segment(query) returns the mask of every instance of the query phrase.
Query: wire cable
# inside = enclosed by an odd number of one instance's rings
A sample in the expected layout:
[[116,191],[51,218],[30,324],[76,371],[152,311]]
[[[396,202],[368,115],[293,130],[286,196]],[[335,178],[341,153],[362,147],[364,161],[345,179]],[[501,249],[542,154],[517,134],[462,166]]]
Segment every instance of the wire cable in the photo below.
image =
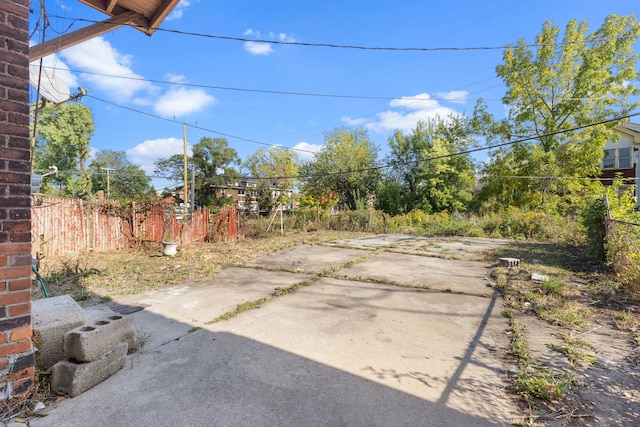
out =
[[[327,43],[316,43],[260,39],[252,39],[244,37],[240,37],[210,34],[157,27],[147,27],[132,23],[126,24],[126,26],[147,31],[147,30],[164,32],[204,38],[234,41],[296,46],[333,48],[340,49],[365,50],[376,51],[414,51],[421,52],[454,51],[478,51],[511,49],[517,46],[512,44],[496,46],[454,47],[399,47],[369,46]],[[588,37],[581,41],[561,42],[546,44],[528,44],[516,45],[519,47],[531,48],[532,47],[549,47],[576,44],[581,44],[594,41],[606,41],[637,38],[637,35],[630,35],[608,38],[595,39]],[[67,18],[79,22],[92,23],[104,23],[105,25],[122,26],[122,24],[115,24],[107,22],[83,18]],[[61,18],[55,15],[49,15],[52,17]]]
[[[349,99],[382,100],[389,101],[397,99],[423,101],[427,100],[448,101],[458,101],[463,99],[463,97],[452,98],[434,97],[429,97],[428,99],[417,97],[398,97],[363,95],[333,94],[307,92],[285,91],[261,89],[221,86],[204,84],[168,81],[156,79],[151,79],[140,77],[122,76],[103,73],[84,71],[72,69],[66,71],[82,74],[98,76],[160,84],[189,87],[219,90],[245,92],[298,96]],[[57,70],[57,68],[44,66],[43,68]],[[483,80],[478,83],[496,78],[492,77]],[[483,99],[486,101],[493,101],[489,99]]]
[[153,114],[140,110],[125,106],[87,94],[86,97],[102,102],[124,109],[158,119],[178,124],[185,124],[187,127],[212,133],[234,139],[266,146],[272,147],[276,146],[284,149],[315,154],[315,151],[293,148],[275,144],[271,144],[264,142],[238,136],[203,127],[196,124],[191,124]]

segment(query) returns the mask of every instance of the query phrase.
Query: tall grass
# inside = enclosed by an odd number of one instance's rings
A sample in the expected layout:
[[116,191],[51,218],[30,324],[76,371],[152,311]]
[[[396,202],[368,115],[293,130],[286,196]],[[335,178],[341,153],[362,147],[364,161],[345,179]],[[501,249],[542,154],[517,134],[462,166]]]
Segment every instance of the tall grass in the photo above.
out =
[[[579,224],[575,219],[539,212],[522,210],[511,207],[501,212],[481,215],[450,213],[444,212],[431,214],[420,211],[414,211],[403,215],[391,216],[380,211],[361,210],[336,212],[322,211],[313,208],[299,209],[283,217],[284,230],[302,230],[313,231],[318,229],[342,231],[355,231],[377,233],[398,233],[422,236],[453,236],[525,239],[559,243],[584,244],[585,240]],[[246,221],[245,232],[247,236],[258,236],[266,233],[270,218],[263,218]],[[269,233],[280,233],[280,219],[275,217]]]

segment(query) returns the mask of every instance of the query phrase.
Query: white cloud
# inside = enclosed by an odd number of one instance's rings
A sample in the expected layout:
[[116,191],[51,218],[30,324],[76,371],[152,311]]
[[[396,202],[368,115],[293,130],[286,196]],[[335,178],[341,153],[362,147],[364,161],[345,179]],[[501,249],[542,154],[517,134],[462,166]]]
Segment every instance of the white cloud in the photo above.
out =
[[454,103],[465,103],[467,99],[466,99],[469,94],[469,91],[450,91],[448,92],[439,92],[435,95],[439,98],[442,98],[443,100],[448,101]]
[[[112,45],[102,37],[96,37],[60,52],[61,56],[74,68],[97,74],[81,74],[81,78],[95,85],[98,89],[107,93],[118,101],[130,100],[137,92],[150,89],[152,85],[131,69],[131,55],[120,54]],[[111,77],[112,76],[121,76],[126,78],[122,79]],[[104,74],[109,76],[99,75]]]
[[348,116],[344,116],[340,119],[344,122],[345,122],[351,126],[361,126],[367,123],[368,119],[364,118],[352,118]]
[[195,89],[179,88],[170,90],[160,97],[155,103],[153,108],[156,113],[166,117],[179,117],[200,111],[207,106],[215,103],[215,98],[201,89]]
[[[131,162],[141,167],[149,175],[153,174],[155,169],[154,162],[159,159],[168,158],[175,154],[183,154],[184,150],[184,141],[181,139],[170,137],[151,140],[147,140],[125,151]],[[188,155],[191,155],[191,149],[188,145]]]
[[314,144],[310,144],[306,142],[300,142],[293,147],[294,150],[303,150],[301,151],[297,151],[298,155],[302,161],[309,161],[314,158],[314,154],[318,152],[322,149],[323,145]]
[[266,43],[262,43],[250,41],[244,42],[244,49],[248,52],[254,55],[267,55],[272,54],[273,50],[270,44]]
[[191,6],[191,2],[188,0],[181,0],[178,4],[172,11],[166,19],[166,21],[175,20],[182,18],[183,15],[185,10],[190,6]]
[[373,132],[378,132],[382,133],[399,129],[404,132],[409,132],[414,128],[418,121],[424,121],[434,118],[438,116],[444,119],[450,115],[458,115],[458,112],[450,108],[442,106],[437,100],[431,99],[428,93],[424,93],[413,96],[394,99],[388,103],[392,109],[375,114],[375,119],[345,117],[341,120],[352,126],[363,126]]
[[[285,33],[280,33],[270,32],[263,38],[261,31],[250,29],[245,30],[243,34],[245,36],[251,36],[263,40],[275,40],[290,43],[295,42],[295,38],[293,35],[289,35]],[[244,49],[248,52],[254,55],[270,55],[273,51],[272,44],[263,42],[246,41],[244,44]]]
[[279,40],[283,42],[291,43],[295,42],[295,38],[292,36],[285,33],[279,33],[278,36]]
[[399,107],[404,108],[410,110],[419,110],[430,109],[434,108],[438,106],[438,101],[431,99],[428,93],[424,93],[409,97],[403,97],[390,101],[389,105],[392,107]]
[[169,81],[173,83],[185,83],[186,81],[186,77],[182,74],[167,73],[165,77]]

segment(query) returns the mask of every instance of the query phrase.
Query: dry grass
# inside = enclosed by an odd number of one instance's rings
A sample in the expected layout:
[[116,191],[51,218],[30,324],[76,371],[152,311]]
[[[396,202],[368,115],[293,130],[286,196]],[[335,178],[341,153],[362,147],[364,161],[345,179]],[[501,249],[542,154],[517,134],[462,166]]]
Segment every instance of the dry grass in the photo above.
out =
[[[218,273],[221,267],[232,265],[242,265],[251,260],[280,250],[303,244],[314,245],[333,240],[354,237],[362,237],[364,233],[326,231],[289,233],[284,236],[264,238],[249,238],[235,242],[196,243],[180,246],[175,257],[162,256],[160,246],[105,253],[88,253],[69,258],[46,258],[41,261],[40,273],[45,281],[50,296],[69,294],[79,301],[107,301],[115,296],[141,293],[155,288],[181,284],[194,280],[210,277]],[[42,294],[34,286],[34,298],[41,298]]]

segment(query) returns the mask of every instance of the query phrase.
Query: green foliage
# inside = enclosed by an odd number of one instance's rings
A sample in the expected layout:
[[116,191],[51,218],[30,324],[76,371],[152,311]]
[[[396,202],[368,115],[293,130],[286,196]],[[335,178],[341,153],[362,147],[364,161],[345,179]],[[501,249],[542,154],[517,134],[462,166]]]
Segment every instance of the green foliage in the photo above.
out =
[[391,152],[385,163],[393,166],[379,185],[378,207],[389,214],[405,213],[418,209],[428,212],[440,212],[444,211],[461,212],[466,210],[472,197],[471,192],[475,182],[475,167],[469,155],[457,155],[474,144],[469,121],[458,116],[450,116],[445,120],[438,117],[424,122],[419,122],[409,135],[404,135],[398,130],[388,139]]
[[584,207],[579,211],[581,224],[584,230],[586,240],[594,256],[601,260],[605,260],[605,250],[604,246],[606,209],[603,196],[597,196],[593,195],[585,200]]
[[627,288],[635,292],[640,292],[640,224],[640,213],[636,209],[636,203],[634,195],[634,185],[624,190],[621,186],[621,181],[616,181],[606,189],[606,194],[612,221],[608,221],[608,230],[605,240],[605,246],[607,264]]
[[106,197],[110,195],[111,200],[125,201],[134,199],[150,193],[152,190],[150,186],[150,179],[140,167],[129,162],[124,152],[105,149],[97,152],[95,157],[89,166],[93,191],[103,190]]
[[279,204],[288,205],[291,201],[291,194],[295,184],[295,178],[298,173],[298,158],[297,153],[292,150],[282,148],[282,147],[273,146],[266,150],[261,149],[255,152],[243,165],[249,169],[252,176],[258,179],[256,190],[258,194],[258,201],[261,209],[266,209],[275,207]]
[[362,231],[369,231],[377,233],[403,233],[424,236],[448,236],[489,237],[527,239],[557,243],[584,244],[579,224],[572,219],[538,212],[522,211],[517,208],[511,208],[504,212],[484,215],[450,213],[444,212],[432,214],[421,211],[413,211],[403,215],[390,216],[384,212],[365,209],[339,212],[331,215],[328,211],[311,208],[301,208],[294,212],[291,222],[294,227],[301,228],[310,226],[337,230]]
[[337,194],[341,203],[345,204],[350,209],[354,211],[357,207],[357,200],[366,199],[367,195],[373,193],[380,173],[375,168],[378,148],[370,140],[366,129],[335,128],[332,132],[326,132],[322,150],[316,154],[314,159],[301,167],[302,190],[304,194],[310,194],[316,199],[321,198],[331,193]]
[[54,165],[58,167],[59,174],[48,176],[40,190],[44,193],[52,193],[57,188],[62,195],[73,197],[88,197],[91,190],[91,180],[85,164],[89,156],[90,150],[90,140],[95,129],[91,109],[75,101],[54,105],[50,103],[39,111],[36,132],[36,141],[34,149],[33,164],[35,170],[45,170]]
[[404,199],[408,198],[405,192],[407,188],[402,186],[397,180],[387,177],[383,177],[379,182],[376,188],[377,202],[377,207],[386,213],[392,215],[397,215],[405,213],[405,204]]
[[216,192],[216,188],[235,181],[239,178],[239,174],[233,165],[239,165],[240,161],[236,151],[228,146],[227,140],[223,138],[216,138],[202,137],[198,143],[193,146],[191,162],[195,168],[195,187],[196,199],[204,205],[213,206],[219,202]]
[[527,369],[517,374],[516,379],[516,386],[513,392],[523,396],[528,402],[535,398],[541,399],[550,402],[555,402],[561,400],[572,385],[572,379],[567,377],[563,378],[557,378],[547,370],[540,369]]
[[593,126],[589,125],[626,115],[640,105],[634,97],[639,93],[634,83],[639,75],[636,69],[637,56],[633,50],[640,28],[634,16],[622,16],[610,15],[599,29],[589,34],[587,23],[572,21],[567,24],[562,40],[558,40],[559,28],[546,22],[536,40],[536,47],[532,47],[523,40],[505,51],[502,64],[497,67],[498,76],[502,78],[508,88],[502,102],[509,108],[508,118],[497,121],[493,119],[481,101],[475,109],[473,124],[491,142],[519,141],[493,152],[490,162],[483,170],[485,185],[479,197],[479,203],[492,199],[501,207],[512,205],[529,209],[542,208],[548,211],[563,213],[580,204],[583,198],[598,191],[598,185],[581,178],[598,176],[603,145],[608,141],[614,141],[619,137],[613,128],[622,123],[616,120]]

